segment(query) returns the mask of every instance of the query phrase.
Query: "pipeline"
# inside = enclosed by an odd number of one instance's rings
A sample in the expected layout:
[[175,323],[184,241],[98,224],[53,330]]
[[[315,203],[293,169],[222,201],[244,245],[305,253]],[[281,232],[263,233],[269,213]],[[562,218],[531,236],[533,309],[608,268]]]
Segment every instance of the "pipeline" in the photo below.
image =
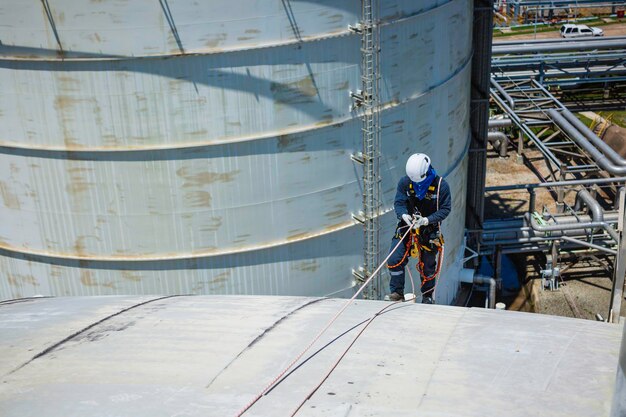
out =
[[495,119],[489,119],[488,124],[488,128],[491,129],[496,128],[509,127],[513,125],[513,121],[509,118],[499,118]]
[[626,160],[620,155],[609,145],[600,138],[573,114],[569,110],[565,109],[561,113],[564,118],[573,126],[577,129],[597,148],[614,163],[620,166],[626,166]]
[[497,131],[495,132],[488,132],[488,139],[490,143],[494,146],[494,148],[498,150],[500,157],[506,157],[508,153],[508,138],[505,133]]
[[[529,39],[506,41],[501,41],[493,42],[493,47],[500,47],[514,45],[529,45],[548,44],[572,42],[579,42],[581,39],[569,38],[559,38],[555,39]],[[586,39],[585,38],[585,42],[602,42],[618,40],[626,40],[626,36],[612,36],[610,37],[594,37]]]
[[496,281],[494,278],[476,274],[474,270],[469,268],[465,268],[461,270],[460,278],[461,282],[482,285],[480,284],[485,284],[489,285],[489,294],[488,298],[489,302],[489,308],[494,310],[496,299]]
[[[487,245],[511,244],[537,242],[545,240],[546,236],[545,232],[534,230],[530,225],[530,216],[527,212],[523,219],[517,219],[514,221],[508,221],[486,222],[482,235],[482,241]],[[562,233],[552,233],[552,236],[563,235],[571,237],[583,237],[589,234],[584,228],[578,225],[595,221],[592,216],[584,215],[565,215],[554,217],[557,224],[568,225],[577,225],[573,230],[563,230]],[[616,224],[618,221],[618,212],[611,211],[603,213],[601,222],[609,224]],[[505,227],[498,227],[500,225]]]
[[564,223],[560,223],[549,225],[539,225],[534,217],[527,213],[526,213],[525,217],[534,231],[541,232],[551,232],[551,236],[559,236],[563,231],[574,230],[602,228],[617,242],[619,242],[619,237],[616,231],[606,221],[598,222],[586,222]]
[[615,39],[607,38],[595,41],[575,41],[577,42],[567,41],[550,43],[532,44],[504,45],[494,45],[492,48],[492,55],[510,54],[533,53],[552,51],[577,51],[590,50],[617,49],[626,47],[626,39],[620,38]]
[[602,169],[613,175],[626,175],[626,165],[617,165],[611,161],[601,152],[577,129],[556,110],[551,109],[547,111],[549,116],[555,123],[560,128],[564,131],[579,145],[591,156]]
[[593,223],[594,222],[604,222],[604,212],[598,201],[585,189],[581,189],[576,195],[574,210],[576,211],[580,211],[585,203],[591,213]]

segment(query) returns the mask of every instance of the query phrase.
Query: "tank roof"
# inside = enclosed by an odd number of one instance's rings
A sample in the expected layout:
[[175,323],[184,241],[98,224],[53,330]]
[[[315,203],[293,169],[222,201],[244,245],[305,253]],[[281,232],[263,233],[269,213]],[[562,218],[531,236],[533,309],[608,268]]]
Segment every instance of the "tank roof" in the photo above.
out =
[[[233,416],[290,363],[347,301],[342,299],[252,296],[206,296],[134,297],[110,296],[28,299],[0,304],[0,406],[3,416],[175,416]],[[604,416],[609,415],[622,327],[604,323],[525,313],[409,303],[395,304],[371,322],[327,380],[297,414],[309,416],[405,416]],[[289,415],[325,375],[368,320],[390,303],[360,300],[353,303],[303,357],[298,368],[258,402],[244,415],[255,416]]]

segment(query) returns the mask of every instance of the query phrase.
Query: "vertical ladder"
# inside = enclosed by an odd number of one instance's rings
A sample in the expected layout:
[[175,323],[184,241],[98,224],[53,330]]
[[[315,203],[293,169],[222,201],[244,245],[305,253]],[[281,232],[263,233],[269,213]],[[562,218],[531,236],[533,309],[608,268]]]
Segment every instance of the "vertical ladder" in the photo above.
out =
[[[379,111],[380,59],[380,34],[377,22],[378,16],[378,0],[362,0],[362,39],[361,43],[362,65],[362,90],[363,102],[362,125],[363,147],[362,153],[363,165],[364,258],[364,280],[368,279],[379,264],[380,257],[379,248],[380,178],[380,136],[381,132]],[[380,274],[372,283],[364,294],[368,299],[379,299],[382,295]]]

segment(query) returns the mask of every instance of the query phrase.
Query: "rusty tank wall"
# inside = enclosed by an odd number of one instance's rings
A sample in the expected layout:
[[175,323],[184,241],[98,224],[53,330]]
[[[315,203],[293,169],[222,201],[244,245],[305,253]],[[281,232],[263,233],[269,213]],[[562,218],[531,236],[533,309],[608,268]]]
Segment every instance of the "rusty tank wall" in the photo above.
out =
[[[356,284],[350,271],[361,266],[363,229],[350,215],[362,209],[361,167],[349,158],[361,149],[361,124],[358,111],[351,111],[349,92],[360,88],[360,36],[348,29],[359,21],[361,2],[332,0],[250,2],[242,0],[199,2],[175,0],[1,2],[0,13],[0,300],[35,295],[151,294],[155,293],[349,295]],[[385,253],[395,222],[392,206],[396,183],[403,174],[406,159],[412,152],[429,152],[439,173],[445,174],[454,194],[453,215],[446,221],[447,257],[437,299],[449,303],[456,290],[463,235],[466,156],[469,139],[469,84],[471,48],[471,2],[464,0],[439,1],[381,0],[382,185],[384,206],[381,241]]]

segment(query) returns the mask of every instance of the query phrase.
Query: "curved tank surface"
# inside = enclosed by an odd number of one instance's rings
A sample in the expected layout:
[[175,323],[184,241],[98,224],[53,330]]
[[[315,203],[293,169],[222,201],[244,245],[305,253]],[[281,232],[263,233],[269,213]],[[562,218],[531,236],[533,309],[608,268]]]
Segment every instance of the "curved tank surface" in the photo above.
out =
[[[622,385],[626,356],[619,353],[621,326],[586,320],[527,313],[404,303],[380,312],[391,304],[367,299],[352,303],[325,333],[321,329],[346,304],[346,300],[329,298],[207,295],[162,297],[158,296],[62,297],[0,302],[0,405],[3,417],[44,416],[48,417],[173,416],[239,416],[244,408],[293,359],[293,366],[242,416],[393,416],[518,417],[539,416],[562,417],[609,417],[617,364],[621,359]],[[616,405],[614,417],[623,416]],[[624,391],[614,391],[616,401]],[[310,340],[321,331],[319,340]]]
[[[332,0],[247,2],[243,0],[197,2],[174,0],[120,2],[109,0],[82,2],[59,0],[52,2],[0,2],[0,219],[0,299],[38,295],[175,294],[235,294],[350,295],[357,284],[351,272],[363,263],[363,227],[351,217],[362,209],[362,167],[350,158],[362,148],[360,110],[352,110],[350,92],[361,88],[361,37],[348,27],[360,22],[361,2]],[[464,0],[440,1],[381,1],[380,19],[381,103],[381,253],[386,252],[396,219],[392,211],[396,183],[403,174],[406,158],[415,151],[431,154],[437,172],[445,175],[453,192],[453,215],[444,223],[447,251],[437,301],[449,302],[456,292],[463,241],[466,158],[469,140],[469,93],[472,3]]]

